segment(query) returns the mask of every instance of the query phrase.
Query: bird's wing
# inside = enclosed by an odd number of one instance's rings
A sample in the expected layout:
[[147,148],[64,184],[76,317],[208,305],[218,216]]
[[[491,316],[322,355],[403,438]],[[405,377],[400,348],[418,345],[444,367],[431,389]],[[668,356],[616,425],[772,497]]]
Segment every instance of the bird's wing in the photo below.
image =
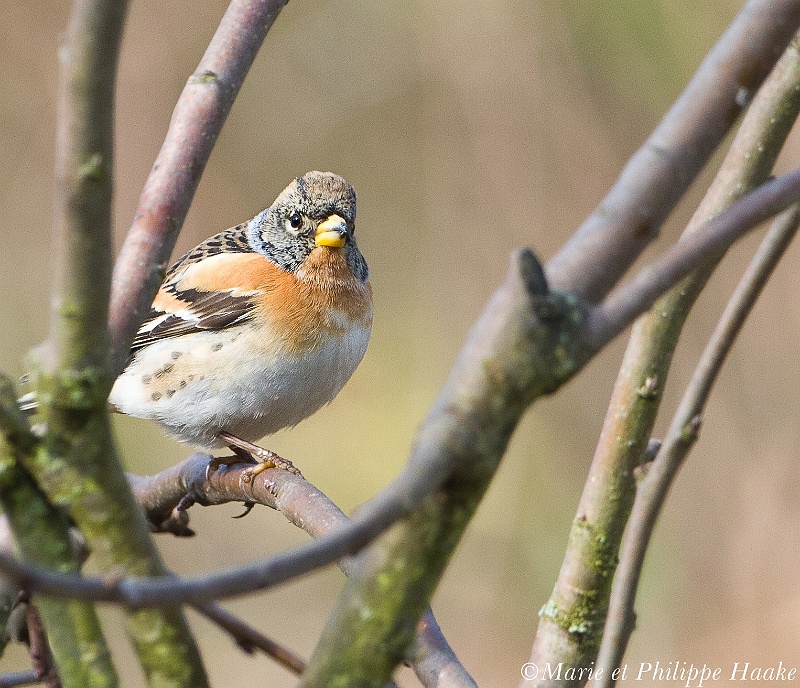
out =
[[217,330],[235,325],[248,319],[270,282],[270,274],[277,268],[261,255],[249,250],[233,250],[224,244],[224,233],[209,239],[181,259],[169,272],[154,301],[149,315],[138,331],[131,348],[132,353],[154,342],[200,331]]

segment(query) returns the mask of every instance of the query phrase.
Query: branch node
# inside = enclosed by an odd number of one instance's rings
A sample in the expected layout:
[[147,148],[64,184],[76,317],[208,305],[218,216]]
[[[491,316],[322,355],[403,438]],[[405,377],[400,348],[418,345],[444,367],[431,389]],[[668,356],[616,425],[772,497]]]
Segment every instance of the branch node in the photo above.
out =
[[522,248],[517,255],[520,275],[527,291],[531,297],[546,297],[549,293],[549,288],[543,266],[530,248]]

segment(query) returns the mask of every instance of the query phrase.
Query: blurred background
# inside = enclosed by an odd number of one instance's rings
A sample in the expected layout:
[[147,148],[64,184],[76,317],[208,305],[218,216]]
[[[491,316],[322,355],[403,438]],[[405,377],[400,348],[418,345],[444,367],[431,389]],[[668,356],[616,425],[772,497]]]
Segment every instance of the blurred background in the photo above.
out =
[[[271,437],[264,445],[289,458],[347,512],[366,500],[400,472],[416,428],[443,382],[465,334],[506,270],[509,251],[528,245],[547,260],[593,209],[741,6],[739,1],[608,0],[593,3],[546,0],[418,0],[410,4],[347,0],[292,0],[274,25],[235,106],[208,166],[176,249],[176,257],[213,233],[251,217],[271,202],[291,178],[312,169],[337,171],[359,190],[358,241],[371,266],[375,297],[375,332],[364,362],[335,402],[293,430]],[[792,247],[737,343],[711,400],[699,443],[676,484],[650,550],[638,601],[639,625],[627,657],[629,663],[684,661],[729,667],[735,661],[800,666],[800,598],[795,581],[800,551],[797,348],[800,307],[796,278],[800,254]],[[535,632],[538,612],[552,589],[625,342],[622,336],[563,390],[530,410],[435,598],[434,610],[455,651],[482,686],[515,686]],[[0,369],[15,376],[24,372],[26,351],[46,337],[51,267],[52,170],[59,34],[65,26],[70,3],[0,0],[0,73],[2,77],[0,195]],[[118,83],[115,227],[120,244],[182,86],[194,69],[227,4],[221,1],[138,0],[131,5]],[[264,556],[307,538],[275,513],[261,507],[241,522],[231,520],[240,507],[192,508],[196,539],[157,538],[168,564],[178,572],[197,574]],[[332,568],[271,592],[225,603],[260,629],[308,657],[342,583],[341,572]],[[673,366],[659,427],[663,430],[711,329],[759,238],[754,235],[732,250],[690,319]],[[214,685],[291,686],[292,677],[262,656],[246,657],[216,628],[190,613]],[[189,454],[147,421],[116,419],[126,467],[138,473],[155,473]],[[116,610],[103,611],[126,685],[141,685]],[[676,239],[710,177],[707,173],[666,226],[654,252]],[[22,650],[11,649],[0,663],[0,672],[28,667]],[[781,166],[797,166],[798,142],[792,139]]]

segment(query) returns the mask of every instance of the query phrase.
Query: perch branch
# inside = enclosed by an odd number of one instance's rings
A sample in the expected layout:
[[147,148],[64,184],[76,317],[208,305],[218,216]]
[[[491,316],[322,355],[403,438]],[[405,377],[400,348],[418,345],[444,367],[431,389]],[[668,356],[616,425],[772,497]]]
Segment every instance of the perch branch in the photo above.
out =
[[[306,480],[284,471],[269,472],[274,477],[261,480],[263,484],[244,489],[239,479],[239,469],[223,468],[213,474],[211,482],[206,479],[206,467],[209,457],[200,453],[153,477],[128,476],[139,501],[156,529],[165,522],[176,517],[176,510],[187,494],[204,504],[216,504],[252,499],[278,510],[292,523],[314,537],[321,537],[345,525],[349,520],[334,503]],[[442,685],[470,687],[476,684],[458,660],[443,635],[432,613],[428,611],[419,625],[417,642],[409,653],[409,661],[425,687],[434,687]],[[345,573],[349,574],[351,568],[349,560],[343,559],[339,563]],[[187,519],[179,518],[185,528]]]
[[22,686],[34,685],[40,683],[40,681],[33,670],[27,670],[29,671],[18,672],[7,674],[0,674],[0,688],[15,688]]

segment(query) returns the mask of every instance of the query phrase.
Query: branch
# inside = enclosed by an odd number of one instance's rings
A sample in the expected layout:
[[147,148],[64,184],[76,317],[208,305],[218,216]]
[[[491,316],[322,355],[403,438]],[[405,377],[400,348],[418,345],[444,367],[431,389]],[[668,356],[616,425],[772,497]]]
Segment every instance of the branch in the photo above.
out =
[[800,206],[795,205],[778,218],[764,239],[726,307],[703,353],[674,417],[663,444],[655,459],[648,465],[638,486],[612,590],[607,624],[596,665],[605,669],[600,685],[612,687],[611,670],[620,665],[632,628],[633,606],[646,551],[657,519],[670,487],[698,435],[702,413],[714,383],[727,355],[764,286],[797,232],[800,221]]
[[[75,0],[60,53],[61,62],[58,131],[56,151],[55,257],[56,263],[48,356],[36,378],[45,432],[37,452],[18,456],[53,505],[65,507],[87,539],[101,569],[119,568],[144,576],[166,573],[145,522],[131,494],[113,444],[105,403],[113,378],[109,371],[108,303],[111,257],[111,205],[113,162],[113,107],[116,70],[127,4],[126,0]],[[127,616],[128,629],[148,681],[159,684],[197,688],[207,684],[199,653],[179,608],[136,611]],[[59,635],[47,628],[55,642]]]
[[113,354],[112,369],[115,375],[121,372],[127,359],[131,341],[148,310],[164,276],[164,270],[210,154],[247,73],[267,33],[287,0],[232,0],[214,36],[194,73],[189,79],[174,110],[167,135],[142,192],[133,223],[126,237],[114,269],[109,319]]
[[[2,550],[7,553],[13,548],[12,537],[22,556],[29,561],[53,570],[78,572],[81,562],[70,537],[70,523],[66,514],[51,504],[21,464],[22,453],[36,451],[38,440],[27,427],[26,420],[17,409],[15,390],[9,379],[0,377],[0,506],[10,527],[7,540],[2,543]],[[118,685],[116,673],[93,606],[87,603],[42,596],[33,599],[39,614],[33,611],[33,604],[29,605],[28,623],[33,625],[29,646],[38,676],[49,677],[48,684],[56,685],[60,676],[65,688],[88,685],[112,688]],[[5,621],[0,628],[5,629]]]
[[[665,296],[635,324],[612,395],[604,424],[568,541],[567,551],[552,594],[544,607],[532,650],[531,661],[537,664],[563,661],[565,665],[587,667],[596,659],[606,615],[620,544],[635,494],[634,470],[645,458],[645,448],[650,440],[678,338],[688,313],[722,255],[721,251]],[[795,120],[800,101],[796,87],[800,74],[797,48],[790,46],[760,91],[747,113],[720,170],[678,245],[685,249],[685,239],[705,234],[707,226],[702,223],[767,178]],[[639,275],[658,277],[658,269],[651,266]],[[628,288],[632,300],[644,296]]]
[[44,684],[46,688],[61,688],[62,684],[55,666],[48,641],[48,635],[34,604],[28,604],[26,614],[28,646],[34,673],[37,677],[38,681]]
[[394,526],[360,556],[301,681],[302,686],[333,685],[347,677],[351,686],[372,685],[387,680],[413,638],[411,633],[429,603],[434,588],[500,460],[518,420],[532,400],[559,387],[582,364],[580,344],[581,310],[573,300],[548,293],[541,267],[531,252],[522,250],[513,256],[506,278],[492,298],[471,331],[448,380],[419,431],[406,470],[423,471],[433,464],[441,467],[438,481],[410,515]]
[[24,686],[37,684],[41,682],[37,677],[34,671],[31,670],[27,671],[8,674],[0,674],[0,688],[15,688],[19,686]]
[[198,603],[193,606],[197,611],[229,633],[236,641],[240,648],[247,653],[252,653],[255,649],[259,649],[289,671],[299,676],[306,668],[306,663],[299,655],[277,643],[242,621],[226,610],[214,603]]
[[800,4],[795,0],[750,0],[705,59],[690,83],[650,137],[629,161],[614,186],[598,207],[547,266],[547,277],[553,288],[568,291],[593,303],[598,302],[628,269],[639,254],[657,235],[662,224],[727,133],[786,47],[800,24]]
[[686,235],[639,272],[632,280],[611,293],[605,301],[592,309],[586,327],[586,339],[595,347],[600,348],[657,301],[663,294],[693,272],[709,263],[716,264],[727,248],[760,223],[781,212],[800,199],[800,168],[768,181],[702,225],[696,232]]
[[[269,477],[255,479],[262,484],[249,487],[240,481],[241,468],[230,467],[211,473],[211,480],[207,479],[206,472],[209,456],[200,454],[191,457],[180,464],[152,477],[128,476],[138,500],[154,526],[161,529],[165,523],[179,522],[184,529],[188,527],[186,512],[181,506],[186,496],[205,505],[251,500],[278,510],[292,523],[314,537],[321,537],[347,524],[349,519],[328,497],[304,479],[284,471],[271,471]],[[432,613],[428,610],[418,627],[417,642],[409,654],[409,660],[424,686],[475,686],[474,682],[456,657],[443,635]],[[343,559],[338,563],[348,576],[352,569],[350,560]],[[165,529],[173,533],[173,525]]]
[[[561,310],[555,318],[536,306],[544,294],[520,289],[527,268],[536,263],[522,254],[474,327],[445,386],[419,432],[409,464],[419,467],[445,456],[446,482],[432,492],[409,517],[395,526],[360,555],[358,573],[348,580],[300,684],[305,687],[324,686],[352,676],[350,685],[371,685],[387,679],[411,638],[407,630],[428,603],[451,554],[497,468],[508,441],[523,411],[539,396],[560,387],[592,354],[592,340],[584,350],[577,342],[582,310],[575,301],[547,304]],[[548,266],[548,280],[553,288],[593,302],[602,297],[640,253],[691,179],[731,125],[738,108],[735,95],[755,91],[800,24],[800,2],[751,1],[701,70],[660,133],[681,131],[700,152],[676,150],[693,162],[686,168],[672,158],[680,174],[668,176],[678,192],[669,192],[652,169],[665,169],[651,154],[638,182],[634,164],[612,192],[606,209],[614,222],[589,221]],[[635,212],[618,220],[617,209],[655,208],[643,224]],[[728,98],[709,103],[700,95],[722,90]],[[678,141],[667,136],[650,141],[657,146]],[[700,140],[690,135],[699,120]]]

